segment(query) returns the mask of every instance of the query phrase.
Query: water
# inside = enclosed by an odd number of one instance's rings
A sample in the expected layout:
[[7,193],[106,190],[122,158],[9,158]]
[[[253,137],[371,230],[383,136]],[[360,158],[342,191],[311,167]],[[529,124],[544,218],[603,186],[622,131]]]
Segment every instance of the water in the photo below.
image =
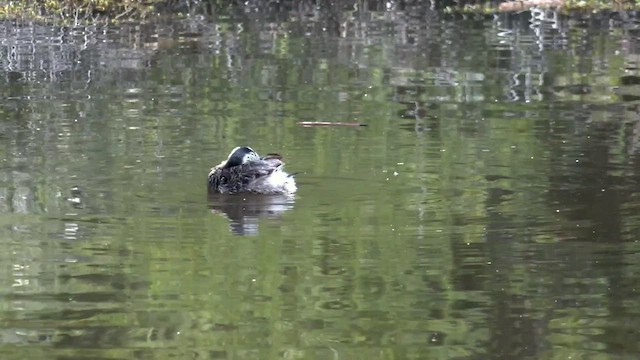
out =
[[[260,20],[259,14],[199,17],[157,23],[63,28],[29,24],[2,23],[0,134],[0,353],[1,359],[633,359],[637,357],[639,247],[637,241],[640,200],[638,195],[637,32],[635,20],[626,17],[567,19],[550,12],[490,17],[452,16],[421,8],[418,13],[398,10],[341,12],[336,26],[330,13],[284,14],[279,21]],[[296,197],[207,197],[206,173],[236,146],[247,144],[261,153],[281,152],[289,172],[299,172]],[[301,121],[362,122],[366,127],[302,127]]]

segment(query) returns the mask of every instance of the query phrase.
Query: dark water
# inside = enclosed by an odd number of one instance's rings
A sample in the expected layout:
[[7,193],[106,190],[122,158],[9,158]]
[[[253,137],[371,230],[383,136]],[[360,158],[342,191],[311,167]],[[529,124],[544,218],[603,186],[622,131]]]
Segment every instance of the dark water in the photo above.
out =
[[[640,95],[638,23],[631,14],[568,18],[550,12],[489,17],[454,16],[423,9],[417,12],[392,9],[385,11],[344,11],[325,17],[316,13],[287,13],[274,20],[252,13],[197,17],[158,23],[65,28],[8,22],[1,24],[0,67],[0,359],[637,359],[640,322],[640,194]],[[290,172],[299,172],[296,198],[258,197],[207,199],[206,173],[237,145],[283,154]],[[299,121],[363,122],[367,127],[301,127]]]

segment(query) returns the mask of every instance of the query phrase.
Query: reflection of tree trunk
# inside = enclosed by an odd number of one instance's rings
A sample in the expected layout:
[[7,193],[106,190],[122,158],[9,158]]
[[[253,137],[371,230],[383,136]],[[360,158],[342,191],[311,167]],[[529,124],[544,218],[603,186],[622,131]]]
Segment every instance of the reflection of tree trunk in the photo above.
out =
[[[612,153],[623,152],[623,149],[611,149],[612,135],[619,131],[618,125],[610,125],[594,124],[595,130],[583,134],[583,138],[590,139],[585,143],[572,147],[572,154],[581,154],[569,165],[566,160],[568,154],[560,147],[551,151],[553,155],[551,173],[564,174],[551,177],[550,186],[550,198],[559,208],[559,216],[564,225],[559,230],[570,238],[585,243],[592,243],[593,248],[586,247],[585,253],[579,254],[577,260],[570,256],[564,265],[585,283],[604,278],[607,284],[606,299],[602,301],[607,310],[609,319],[622,319],[628,316],[624,303],[631,298],[626,285],[629,281],[625,276],[623,271],[625,262],[623,250],[624,235],[622,231],[623,219],[622,209],[626,198],[633,192],[633,183],[627,184],[624,178],[616,173],[620,171],[619,164],[612,162]],[[608,333],[599,336],[607,345],[612,348],[620,348],[620,343],[631,344],[635,342],[623,339],[629,336],[629,329],[622,327],[608,327],[603,329]],[[562,293],[585,291],[577,287],[567,290]],[[608,243],[614,246],[606,246],[606,255],[602,251],[602,247],[596,245]],[[595,304],[583,304],[584,308]],[[575,251],[569,248],[568,253]],[[562,276],[557,282],[563,281]]]
[[488,188],[485,206],[487,215],[486,238],[486,247],[485,251],[490,263],[491,275],[492,282],[487,289],[492,299],[490,303],[493,307],[490,317],[489,324],[490,335],[488,347],[488,353],[492,354],[494,359],[512,359],[534,357],[540,346],[536,333],[532,317],[527,313],[526,298],[524,294],[512,293],[513,271],[512,259],[521,259],[521,256],[513,256],[517,251],[515,244],[516,240],[512,229],[517,228],[510,217],[504,216],[502,212],[495,211],[509,198],[504,196],[507,190],[498,188]]
[[640,147],[640,121],[636,121],[638,122],[635,122],[632,128],[627,153],[629,155],[633,155]]
[[[620,188],[622,178],[609,172],[617,166],[610,163],[610,157],[609,138],[612,131],[605,129],[590,134],[588,143],[583,145],[584,151],[579,149],[569,154],[560,149],[555,149],[551,153],[557,155],[551,160],[552,174],[561,174],[550,177],[550,198],[559,208],[559,216],[569,223],[560,230],[571,238],[583,241],[618,242],[622,241],[620,230],[621,223],[620,217],[621,198],[625,197],[619,192],[625,190]],[[581,226],[576,226],[577,221]]]

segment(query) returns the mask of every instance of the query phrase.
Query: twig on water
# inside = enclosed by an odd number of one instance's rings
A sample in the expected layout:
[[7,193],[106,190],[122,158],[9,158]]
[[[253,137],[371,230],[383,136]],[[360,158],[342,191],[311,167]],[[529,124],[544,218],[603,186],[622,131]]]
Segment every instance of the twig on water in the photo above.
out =
[[354,122],[339,122],[317,121],[304,121],[302,122],[298,122],[297,124],[302,126],[305,127],[325,127],[336,126],[357,127],[361,127],[368,126],[368,125],[364,123]]

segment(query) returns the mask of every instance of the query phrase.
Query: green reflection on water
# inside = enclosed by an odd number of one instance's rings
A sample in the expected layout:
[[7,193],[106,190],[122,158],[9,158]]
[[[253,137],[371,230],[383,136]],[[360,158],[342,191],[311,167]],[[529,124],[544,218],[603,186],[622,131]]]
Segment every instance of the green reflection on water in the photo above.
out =
[[[1,111],[3,169],[0,177],[3,299],[0,303],[3,358],[348,358],[507,358],[616,357],[612,343],[633,354],[636,342],[613,340],[628,311],[635,322],[632,271],[636,266],[635,245],[620,245],[635,235],[635,199],[622,179],[636,176],[626,162],[633,161],[601,122],[581,128],[573,119],[583,115],[560,70],[547,76],[561,88],[539,83],[545,101],[507,102],[502,94],[510,77],[495,66],[481,35],[469,36],[440,55],[416,60],[420,48],[403,57],[388,33],[379,35],[377,43],[341,38],[310,38],[297,31],[287,35],[258,28],[246,33],[231,25],[218,32],[228,46],[209,52],[206,35],[192,44],[177,35],[167,47],[139,54],[144,65],[126,62],[109,69],[97,67],[92,79],[14,83],[2,90],[8,104]],[[241,206],[208,202],[204,180],[209,169],[240,143],[253,146],[259,153],[282,152],[290,172],[298,172],[299,192],[293,202],[258,203],[238,197]],[[298,121],[361,121],[368,127],[302,128]],[[594,120],[622,117],[614,109],[593,109]],[[593,189],[610,191],[632,200],[612,203]],[[441,63],[456,58],[462,48],[469,53],[453,69]],[[78,203],[71,201],[70,189],[77,184],[82,191]],[[555,64],[571,64],[571,58],[558,52]],[[589,211],[594,207],[613,213],[611,219]],[[619,60],[612,49],[605,48],[601,56]],[[595,94],[587,104],[601,103]],[[101,54],[88,53],[86,62]],[[476,64],[469,57],[488,60]]]

